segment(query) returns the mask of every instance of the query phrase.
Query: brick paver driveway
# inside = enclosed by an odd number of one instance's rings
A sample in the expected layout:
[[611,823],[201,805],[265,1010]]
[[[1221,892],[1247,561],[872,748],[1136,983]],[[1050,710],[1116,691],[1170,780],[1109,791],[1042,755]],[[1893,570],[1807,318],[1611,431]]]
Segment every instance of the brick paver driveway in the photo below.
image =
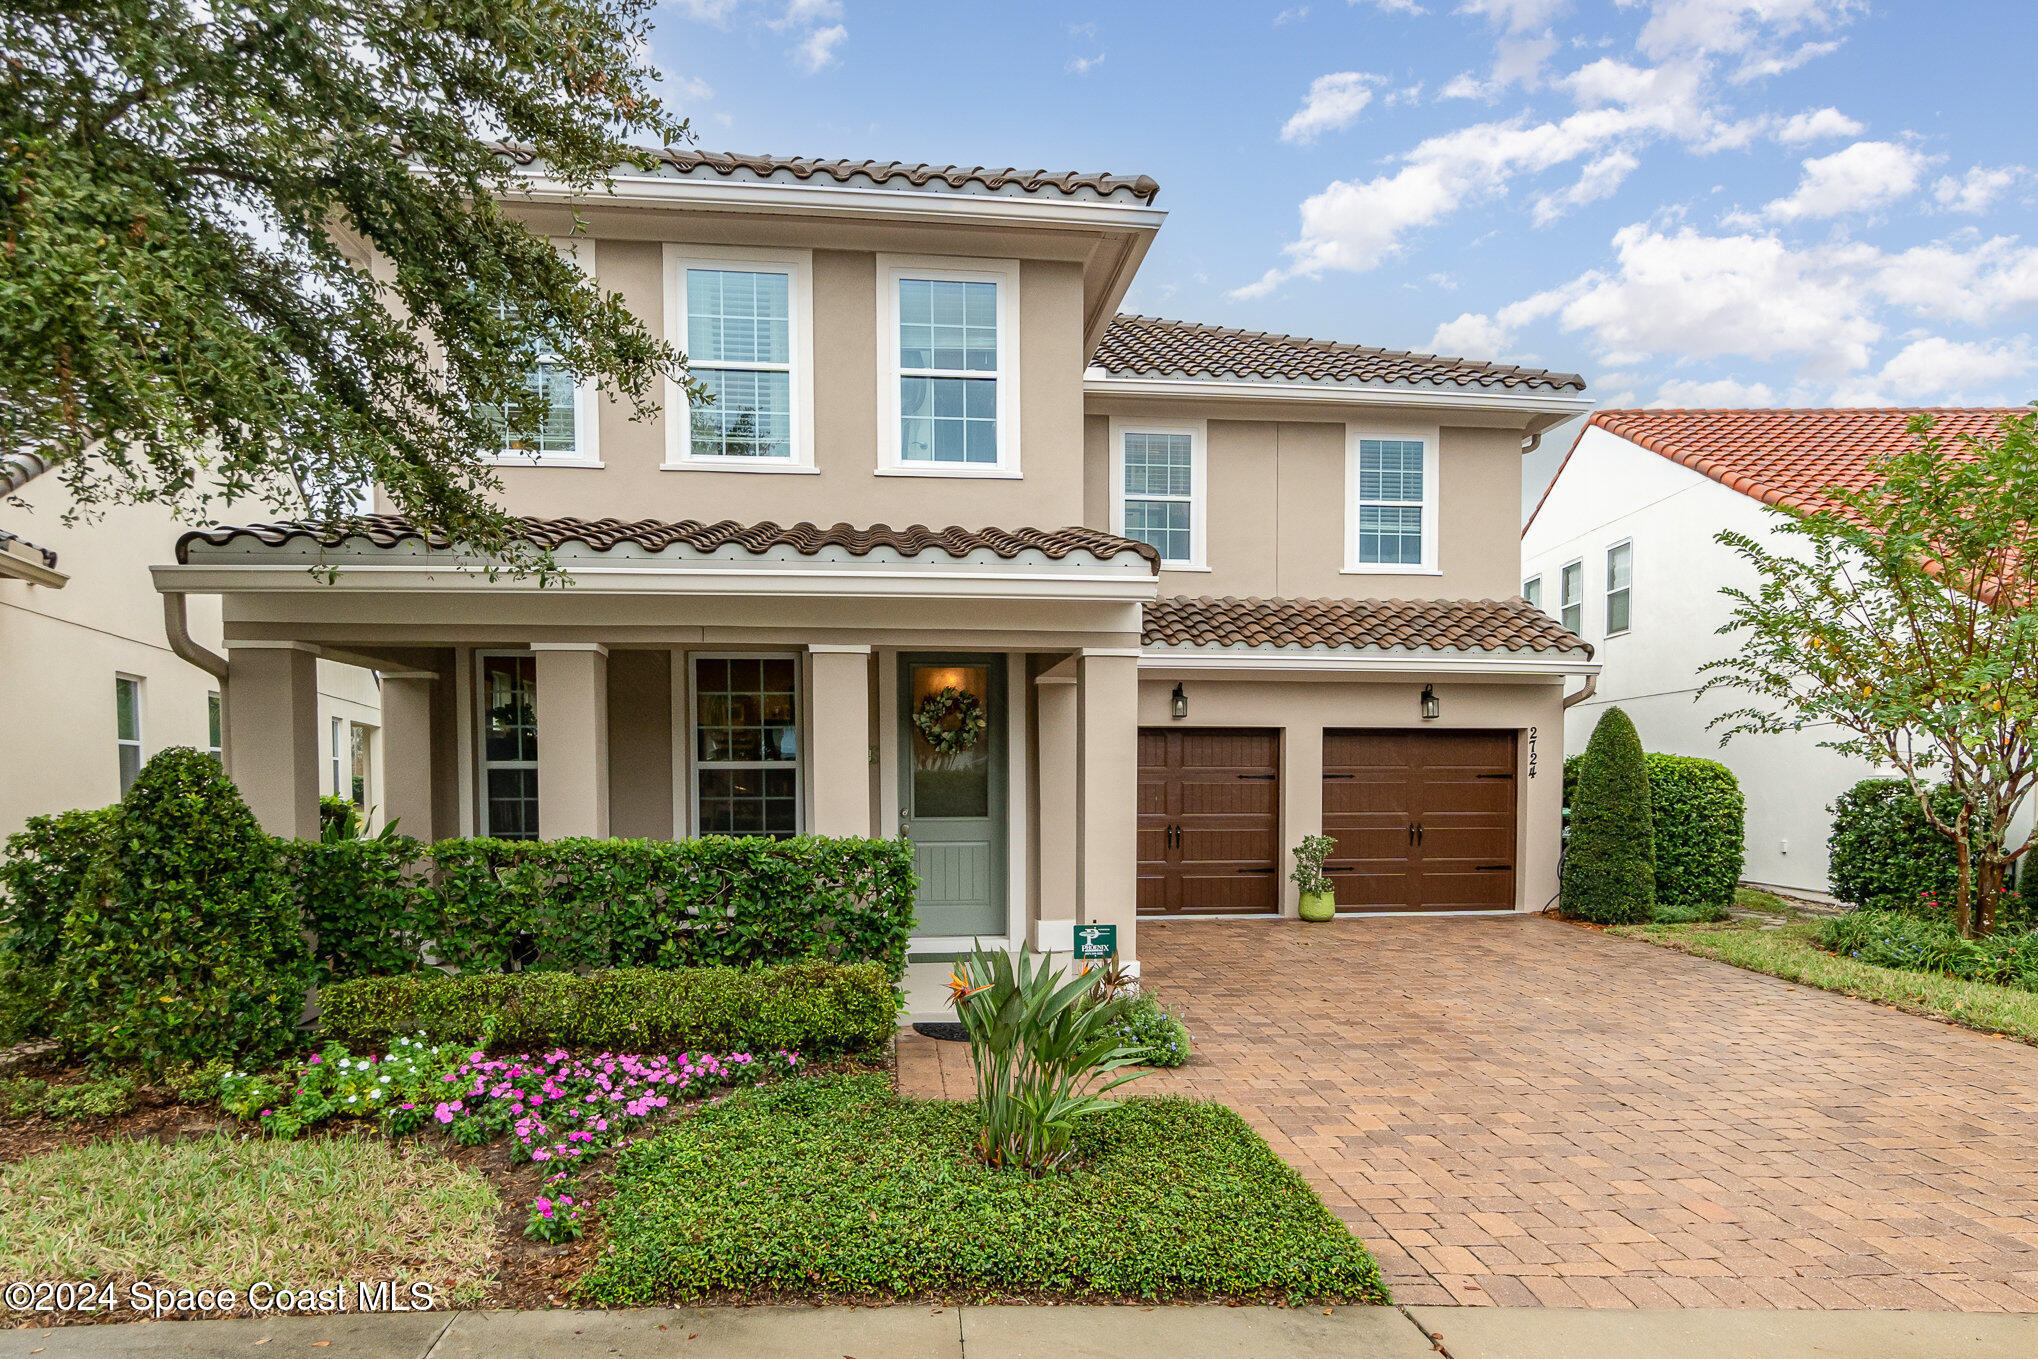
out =
[[[1400,1302],[1500,1305],[1899,1308],[2038,1311],[2038,1049],[1544,918],[1339,921],[1335,923],[1188,921],[1141,928],[1146,973],[1186,1014],[1198,1046],[1192,1064],[1134,1087],[1218,1099],[1240,1110],[1370,1245]],[[901,1082],[909,1092],[970,1096],[965,1048],[915,1038],[901,1044]]]

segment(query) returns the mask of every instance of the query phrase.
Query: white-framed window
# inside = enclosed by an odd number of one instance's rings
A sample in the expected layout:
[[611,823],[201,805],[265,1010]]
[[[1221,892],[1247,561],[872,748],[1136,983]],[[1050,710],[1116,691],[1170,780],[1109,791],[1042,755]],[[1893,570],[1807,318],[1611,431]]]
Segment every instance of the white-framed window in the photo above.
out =
[[1573,633],[1582,637],[1583,566],[1582,560],[1571,562],[1563,566],[1560,572],[1559,619],[1563,626]]
[[[576,380],[550,352],[537,353],[524,384],[531,398],[529,418],[512,427],[506,413],[497,412],[496,422],[502,430],[502,447],[491,461],[502,466],[601,467],[598,446],[598,384],[592,379]],[[592,242],[583,237],[551,237],[552,247],[585,272],[591,272]]]
[[690,372],[714,399],[691,407],[677,384],[668,384],[666,467],[769,472],[814,472],[812,254],[804,250],[758,250],[668,243],[663,249],[668,341],[687,354]]
[[688,673],[692,829],[695,834],[784,837],[800,834],[802,772],[799,697],[799,657],[783,653],[689,654]]
[[329,719],[329,752],[331,768],[330,794],[335,797],[346,797],[347,789],[343,770],[344,724],[342,717],[334,716]]
[[216,760],[221,760],[223,755],[223,714],[222,695],[217,691],[213,691],[208,694],[207,708],[208,712],[208,752]]
[[924,259],[880,255],[878,261],[878,340],[880,359],[880,474],[1019,477],[1019,267],[1017,261]]
[[1347,432],[1347,517],[1346,572],[1373,574],[1438,574],[1438,430],[1381,430],[1352,427]]
[[1524,580],[1521,589],[1523,599],[1533,607],[1540,609],[1542,604],[1542,579],[1540,575]]
[[360,723],[349,723],[349,786],[345,795],[356,807],[366,811],[372,787],[373,728]]
[[1136,421],[1111,419],[1112,532],[1154,546],[1169,569],[1207,570],[1206,528],[1207,522],[1207,421]]
[[478,743],[481,780],[481,834],[497,839],[538,839],[539,833],[536,697],[537,679],[536,656],[529,652],[481,653],[476,658]]
[[1609,547],[1606,557],[1605,633],[1610,636],[1625,632],[1630,628],[1633,566],[1632,541],[1624,541]]
[[116,728],[116,749],[120,791],[123,798],[139,775],[143,762],[143,680],[134,676],[116,675],[114,685]]

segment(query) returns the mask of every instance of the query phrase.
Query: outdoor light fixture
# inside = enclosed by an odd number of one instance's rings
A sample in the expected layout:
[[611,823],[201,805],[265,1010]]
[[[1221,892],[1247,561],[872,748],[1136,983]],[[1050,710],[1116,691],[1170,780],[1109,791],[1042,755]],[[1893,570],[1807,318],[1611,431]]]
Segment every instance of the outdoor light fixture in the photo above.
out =
[[1185,719],[1188,711],[1188,705],[1183,685],[1179,682],[1174,685],[1171,697],[1171,713],[1173,718],[1177,720]]
[[1425,685],[1420,697],[1420,707],[1422,720],[1434,720],[1440,717],[1440,702],[1431,686]]

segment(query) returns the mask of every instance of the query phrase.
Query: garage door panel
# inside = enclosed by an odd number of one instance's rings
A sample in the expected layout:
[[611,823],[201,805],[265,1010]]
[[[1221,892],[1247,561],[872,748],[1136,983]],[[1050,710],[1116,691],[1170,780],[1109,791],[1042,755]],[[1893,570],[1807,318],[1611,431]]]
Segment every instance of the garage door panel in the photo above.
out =
[[1177,732],[1161,733],[1179,738],[1180,755],[1176,768],[1185,771],[1220,769],[1259,772],[1271,770],[1278,759],[1278,738],[1273,732],[1256,730],[1184,728]]
[[1280,846],[1278,840],[1278,733],[1256,729],[1145,728],[1140,738],[1142,803],[1141,842],[1142,869],[1158,881],[1141,887],[1138,906],[1141,913],[1221,914],[1266,913],[1278,910]]
[[1511,908],[1514,903],[1514,871],[1481,871],[1475,868],[1455,868],[1425,863],[1422,878],[1425,909],[1477,909],[1494,910]]
[[1271,873],[1205,872],[1185,870],[1180,880],[1184,913],[1210,914],[1217,913],[1270,913],[1278,909],[1277,876]]
[[1273,813],[1278,805],[1278,788],[1276,783],[1234,779],[1225,783],[1185,781],[1181,784],[1179,812],[1185,816],[1236,816],[1262,818]]
[[1276,859],[1277,845],[1274,833],[1267,828],[1210,828],[1184,824],[1180,838],[1180,857],[1185,864],[1235,864],[1246,867],[1269,865]]

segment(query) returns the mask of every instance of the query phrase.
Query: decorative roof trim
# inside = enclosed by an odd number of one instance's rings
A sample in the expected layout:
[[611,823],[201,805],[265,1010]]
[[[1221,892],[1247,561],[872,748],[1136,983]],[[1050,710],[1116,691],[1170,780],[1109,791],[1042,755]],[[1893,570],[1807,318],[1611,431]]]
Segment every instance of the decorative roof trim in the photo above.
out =
[[1084,393],[1090,395],[1230,401],[1274,400],[1393,407],[1449,406],[1502,410],[1544,412],[1573,417],[1593,409],[1592,397],[1533,393],[1511,388],[1498,391],[1466,388],[1460,385],[1419,383],[1297,382],[1242,378],[1171,378],[1130,377],[1107,374],[1084,379]]
[[1221,665],[1301,656],[1359,664],[1390,660],[1456,657],[1572,658],[1588,662],[1594,654],[1591,646],[1525,600],[1220,598],[1177,596],[1158,599],[1146,608],[1142,631],[1142,655]]

